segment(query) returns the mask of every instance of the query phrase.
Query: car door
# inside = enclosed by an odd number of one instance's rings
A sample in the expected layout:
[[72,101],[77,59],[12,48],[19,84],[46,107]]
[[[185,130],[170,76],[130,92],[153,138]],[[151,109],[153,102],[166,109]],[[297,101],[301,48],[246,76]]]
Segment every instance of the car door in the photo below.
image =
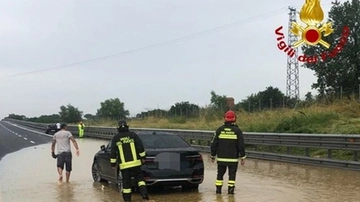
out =
[[101,155],[100,162],[99,161],[102,170],[102,174],[106,176],[108,178],[114,178],[115,172],[115,170],[111,168],[110,160],[111,148],[111,140],[108,145],[105,147],[105,151],[102,151]]

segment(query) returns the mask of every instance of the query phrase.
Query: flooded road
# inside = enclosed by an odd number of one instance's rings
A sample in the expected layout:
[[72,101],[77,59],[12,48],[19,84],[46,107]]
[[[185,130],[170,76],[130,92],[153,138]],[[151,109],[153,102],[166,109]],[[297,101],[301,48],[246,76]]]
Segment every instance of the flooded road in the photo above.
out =
[[[178,202],[182,201],[193,202],[231,202],[289,202],[353,202],[360,201],[360,173],[358,172],[289,164],[248,159],[245,166],[239,166],[236,184],[236,196],[229,196],[225,194],[216,197],[214,184],[216,173],[216,165],[209,162],[208,155],[204,153],[205,165],[205,179],[198,191],[184,192],[179,189],[175,189],[150,192],[150,197],[157,202]],[[69,183],[57,184],[56,160],[51,157],[50,144],[33,146],[5,156],[0,162],[0,185],[1,191],[0,202],[43,202],[103,202],[122,201],[121,195],[114,185],[94,183],[91,176],[91,167],[94,154],[100,149],[100,145],[107,144],[107,140],[82,139],[78,141],[81,153],[79,157],[73,156],[73,172]],[[139,196],[136,192],[133,197],[133,201],[141,201]],[[227,192],[226,186],[222,192]],[[227,182],[227,173],[224,181]]]

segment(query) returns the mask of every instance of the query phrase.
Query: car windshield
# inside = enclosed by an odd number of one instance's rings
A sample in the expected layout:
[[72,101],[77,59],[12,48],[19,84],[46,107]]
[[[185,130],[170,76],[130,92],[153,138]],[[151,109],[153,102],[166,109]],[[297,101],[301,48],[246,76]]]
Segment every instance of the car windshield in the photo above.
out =
[[184,148],[189,147],[189,144],[180,137],[176,135],[162,134],[154,134],[156,135],[150,134],[141,134],[139,136],[143,143],[145,149],[146,148],[152,149],[157,148]]

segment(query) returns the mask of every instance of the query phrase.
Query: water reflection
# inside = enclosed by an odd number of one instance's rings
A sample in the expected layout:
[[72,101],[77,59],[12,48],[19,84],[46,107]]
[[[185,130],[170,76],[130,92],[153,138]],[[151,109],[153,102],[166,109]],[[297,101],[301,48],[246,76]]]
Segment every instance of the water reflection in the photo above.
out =
[[[325,202],[360,201],[360,176],[359,172],[317,167],[248,159],[244,167],[239,165],[236,181],[235,196],[227,195],[227,186],[228,172],[224,177],[225,182],[222,195],[215,195],[216,163],[210,163],[208,154],[204,154],[205,168],[205,178],[199,189],[195,191],[184,191],[180,188],[156,189],[149,189],[150,197],[157,202],[198,202],[202,201],[207,202],[288,202]],[[91,176],[91,166],[94,154],[100,149],[100,145],[106,144],[107,140],[82,139],[78,141],[81,152],[80,157],[73,157],[73,169],[69,183],[57,184],[56,161],[50,157],[50,144],[40,145],[32,148],[28,148],[4,157],[0,162],[0,181],[1,201],[5,202],[20,201],[29,202],[33,201],[60,202],[81,202],[85,201],[104,202],[121,201],[122,197],[116,186],[106,183],[94,183]],[[134,193],[133,197],[134,201],[142,201],[139,193]]]
[[56,188],[57,193],[55,198],[56,198],[58,202],[65,202],[74,201],[74,186],[71,182],[69,183],[65,183],[59,184]]

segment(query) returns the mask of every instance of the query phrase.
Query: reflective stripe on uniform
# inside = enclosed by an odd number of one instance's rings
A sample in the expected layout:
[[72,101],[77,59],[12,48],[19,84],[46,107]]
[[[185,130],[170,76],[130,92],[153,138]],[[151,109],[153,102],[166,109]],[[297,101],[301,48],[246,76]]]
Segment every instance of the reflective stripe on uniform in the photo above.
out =
[[135,160],[137,161],[131,161],[123,163],[122,161],[120,164],[120,170],[134,167],[139,166],[143,165],[142,164],[140,160]]
[[126,193],[131,193],[133,191],[130,189],[123,189],[123,191],[121,192]]
[[216,180],[215,185],[218,186],[222,186],[223,185],[223,181],[221,180]]
[[146,156],[146,152],[145,151],[141,153],[139,153],[139,156],[142,157]]
[[228,181],[228,186],[230,187],[234,187],[235,185],[235,181],[231,180]]
[[121,144],[118,144],[118,147],[120,155],[121,162],[125,162],[125,156],[124,158],[123,148]]
[[116,159],[111,158],[110,161],[112,163],[116,163]]
[[138,184],[138,186],[145,186],[146,185],[145,181],[139,181]]
[[238,162],[238,159],[226,158],[217,158],[217,161],[220,162]]
[[138,160],[137,156],[136,151],[135,143],[133,142],[131,142],[130,145],[131,150],[134,161]]
[[232,135],[224,134],[220,134],[219,137],[219,139],[237,139],[237,135]]

